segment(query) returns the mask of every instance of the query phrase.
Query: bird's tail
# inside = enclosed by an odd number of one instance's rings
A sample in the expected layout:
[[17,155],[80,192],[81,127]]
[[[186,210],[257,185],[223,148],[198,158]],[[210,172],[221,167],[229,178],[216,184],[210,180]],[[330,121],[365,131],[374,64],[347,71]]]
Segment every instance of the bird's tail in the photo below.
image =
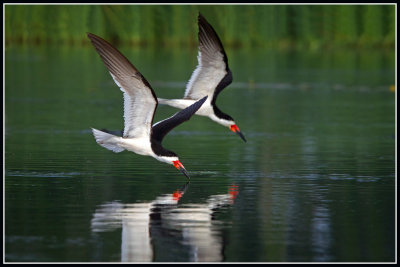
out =
[[96,129],[92,128],[92,131],[97,143],[105,148],[110,150],[116,153],[123,152],[121,151],[125,150],[118,145],[118,140],[120,137],[101,131]]
[[166,105],[177,108],[182,109],[183,109],[191,105],[196,102],[195,100],[183,99],[169,99],[157,98],[159,104]]
[[170,104],[174,102],[170,99],[157,98],[159,104],[168,105],[172,105]]

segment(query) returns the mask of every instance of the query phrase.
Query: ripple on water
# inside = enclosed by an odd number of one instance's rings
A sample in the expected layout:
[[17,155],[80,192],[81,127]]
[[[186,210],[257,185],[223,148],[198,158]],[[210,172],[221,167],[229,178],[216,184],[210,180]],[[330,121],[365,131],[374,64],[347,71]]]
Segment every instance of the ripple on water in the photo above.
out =
[[357,176],[353,176],[349,174],[332,174],[328,176],[330,180],[341,181],[347,180],[361,182],[375,182],[380,180],[382,178],[372,176],[362,175]]
[[49,178],[70,178],[75,176],[82,175],[82,173],[78,172],[42,172],[30,171],[32,172],[24,171],[6,171],[5,175],[7,176],[18,177],[30,177]]

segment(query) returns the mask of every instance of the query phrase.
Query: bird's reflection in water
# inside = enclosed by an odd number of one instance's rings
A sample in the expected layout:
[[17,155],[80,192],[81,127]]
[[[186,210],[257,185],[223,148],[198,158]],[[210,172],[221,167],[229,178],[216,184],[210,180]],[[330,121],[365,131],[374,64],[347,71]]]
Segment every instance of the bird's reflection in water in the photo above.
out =
[[223,260],[223,242],[218,223],[213,217],[213,213],[222,207],[232,205],[238,193],[238,187],[234,185],[229,186],[227,194],[211,195],[203,204],[177,204],[189,186],[187,182],[183,187],[170,194],[165,194],[158,197],[153,202],[141,203],[123,204],[117,201],[103,204],[95,211],[91,224],[91,231],[96,232],[110,231],[122,227],[121,262],[146,262],[153,261],[155,248],[159,243],[163,255],[169,255],[165,261],[174,261],[174,253],[178,250],[184,249],[180,255],[185,254],[189,261],[199,261],[214,262]]

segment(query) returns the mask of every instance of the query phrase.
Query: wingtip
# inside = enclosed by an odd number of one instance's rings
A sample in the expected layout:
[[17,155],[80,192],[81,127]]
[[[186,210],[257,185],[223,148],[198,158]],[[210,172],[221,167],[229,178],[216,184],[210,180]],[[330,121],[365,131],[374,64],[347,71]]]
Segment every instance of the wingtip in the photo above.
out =
[[104,41],[108,43],[107,41],[106,41],[101,37],[95,34],[88,32],[87,31],[87,35],[90,40],[95,41],[102,41],[102,42]]
[[199,24],[207,22],[207,21],[203,15],[199,12],[198,15],[198,22]]
[[207,100],[208,96],[207,94],[206,96],[199,100],[201,101],[198,101],[203,103]]
[[101,37],[95,34],[88,32],[87,31],[87,35],[89,39],[93,42],[93,41],[96,42],[104,42],[109,43]]
[[208,96],[208,95],[204,97],[197,101],[193,104],[191,106],[196,110],[192,113],[194,114],[204,103],[207,100]]
[[87,31],[87,36],[90,40],[91,42],[92,40],[92,43],[96,40],[100,39],[100,37],[92,33],[88,32]]
[[198,109],[202,106],[207,99],[208,97],[208,95],[204,97],[199,100],[192,105],[195,105],[195,103],[198,107]]
[[94,35],[95,37],[95,35],[89,32],[86,32],[87,36],[90,38],[92,38]]

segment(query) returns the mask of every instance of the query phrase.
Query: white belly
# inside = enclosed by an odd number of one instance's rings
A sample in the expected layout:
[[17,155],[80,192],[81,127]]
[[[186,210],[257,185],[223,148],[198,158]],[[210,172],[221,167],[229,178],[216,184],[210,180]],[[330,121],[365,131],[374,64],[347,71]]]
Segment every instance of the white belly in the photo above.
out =
[[150,141],[148,137],[144,137],[142,138],[122,138],[121,137],[119,146],[123,147],[125,149],[141,155],[155,156],[154,155],[154,153],[151,148],[151,144]]

